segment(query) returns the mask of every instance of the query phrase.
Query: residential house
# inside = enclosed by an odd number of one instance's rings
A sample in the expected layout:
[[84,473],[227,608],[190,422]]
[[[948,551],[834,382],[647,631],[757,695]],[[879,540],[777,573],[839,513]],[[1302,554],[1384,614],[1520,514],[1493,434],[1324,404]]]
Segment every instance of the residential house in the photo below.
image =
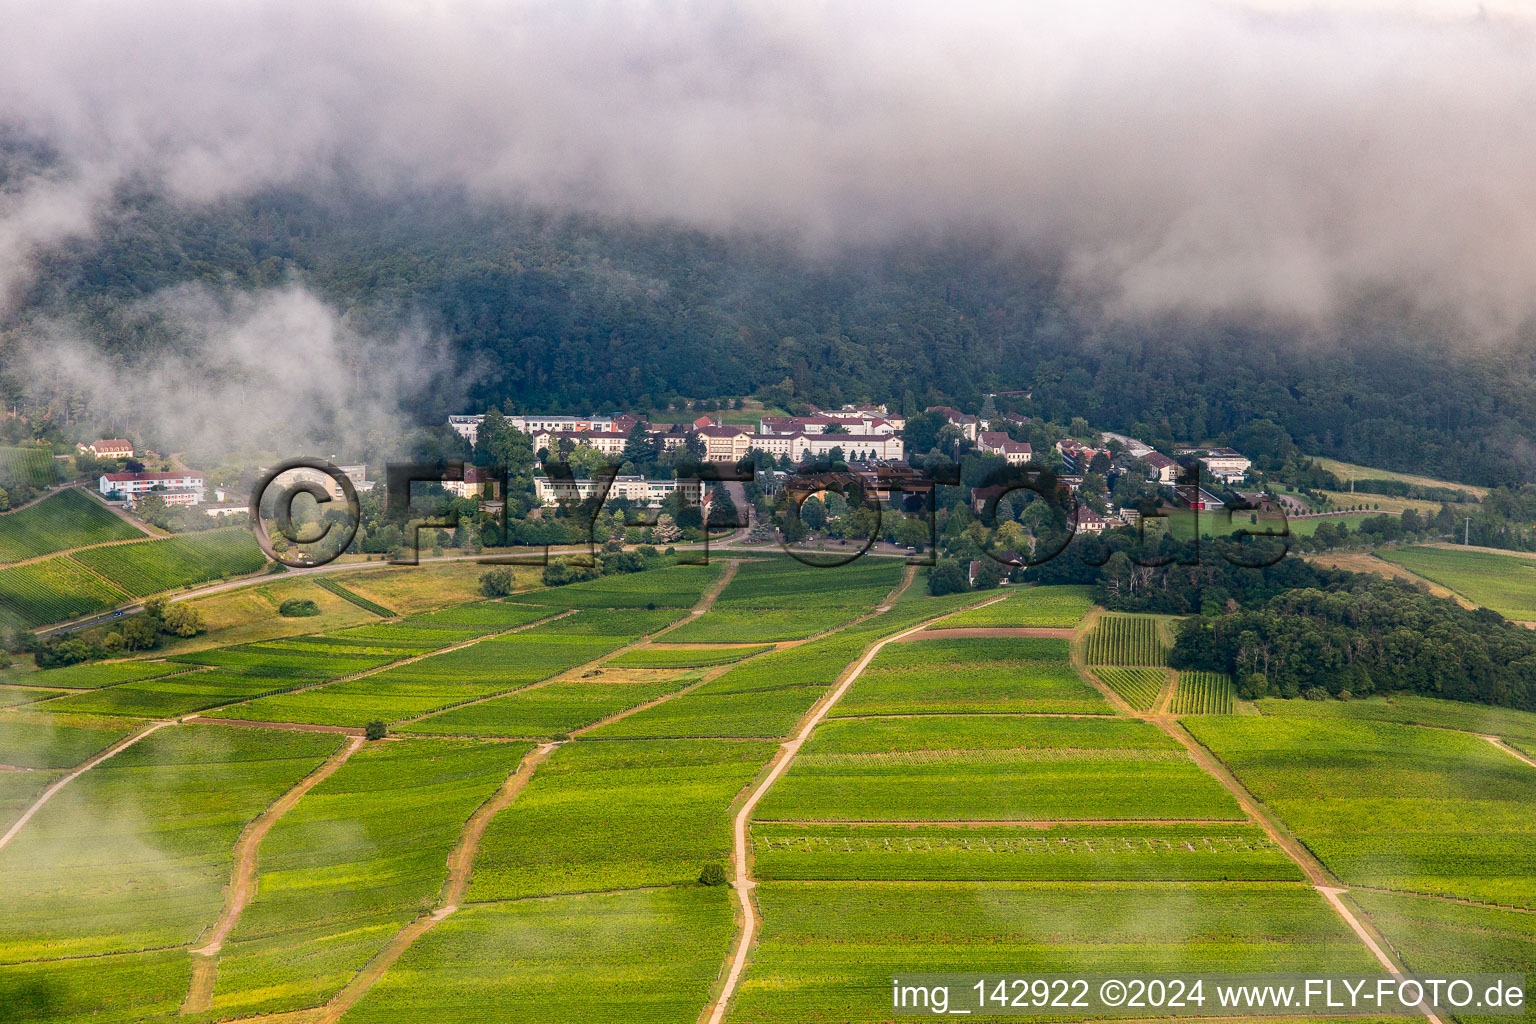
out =
[[1152,470],[1152,479],[1160,484],[1171,485],[1177,482],[1180,465],[1174,460],[1154,450],[1138,457]]
[[943,416],[948,424],[956,426],[967,440],[975,442],[981,428],[979,419],[975,416],[963,413],[951,407],[945,406],[933,406],[925,409],[925,413],[937,413]]
[[983,431],[978,436],[978,447],[984,452],[1001,455],[1011,465],[1021,465],[1029,462],[1032,456],[1032,447],[1029,443],[1014,441],[1006,432]]
[[95,457],[99,459],[128,459],[134,457],[134,447],[130,441],[122,439],[108,439],[106,440],[99,440],[87,446],[87,450]]

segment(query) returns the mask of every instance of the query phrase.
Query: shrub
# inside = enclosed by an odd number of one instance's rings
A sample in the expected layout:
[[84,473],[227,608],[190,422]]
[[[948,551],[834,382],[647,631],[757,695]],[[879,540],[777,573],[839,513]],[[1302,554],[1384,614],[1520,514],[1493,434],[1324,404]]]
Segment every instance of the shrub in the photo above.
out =
[[699,883],[708,886],[719,886],[727,883],[727,875],[725,867],[716,861],[704,865],[698,879]]
[[513,572],[505,567],[488,571],[479,577],[479,590],[485,597],[503,597],[512,593],[513,583]]
[[376,719],[368,722],[365,727],[365,738],[370,741],[382,740],[387,735],[387,728],[385,723],[381,720]]
[[280,603],[278,610],[280,615],[286,617],[307,617],[320,615],[320,608],[314,600],[306,598],[290,598]]

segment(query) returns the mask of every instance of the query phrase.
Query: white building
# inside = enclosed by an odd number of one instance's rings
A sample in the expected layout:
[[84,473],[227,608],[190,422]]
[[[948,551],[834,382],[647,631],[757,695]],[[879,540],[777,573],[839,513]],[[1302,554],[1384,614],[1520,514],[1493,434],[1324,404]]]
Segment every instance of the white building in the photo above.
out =
[[1157,452],[1153,451],[1138,457],[1152,469],[1154,480],[1161,484],[1171,485],[1176,483],[1179,471],[1179,464],[1174,460]]
[[153,492],[170,505],[196,505],[202,503],[204,491],[204,475],[197,472],[167,473],[114,473],[101,475],[98,484],[102,496],[121,495],[128,505],[133,506],[143,495]]
[[[531,435],[542,431],[557,432],[612,431],[616,428],[616,416],[600,416],[586,417],[540,414],[519,414],[506,417],[507,424],[520,431]],[[484,414],[457,414],[448,416],[449,427],[472,444],[477,443],[478,431],[485,418]]]
[[546,450],[550,452],[557,452],[561,441],[568,440],[575,446],[587,445],[608,456],[622,456],[628,440],[628,435],[622,432],[603,430],[590,430],[574,431],[541,429],[532,433],[533,451]]
[[1229,484],[1239,482],[1244,478],[1251,467],[1251,460],[1229,447],[1204,448],[1184,448],[1176,449],[1176,455],[1194,455],[1214,478]]
[[[702,482],[697,479],[649,479],[639,476],[615,476],[607,494],[608,499],[626,498],[634,503],[654,508],[679,490],[690,504],[699,504],[703,491]],[[544,505],[553,506],[562,501],[581,501],[593,495],[600,487],[602,481],[588,478],[570,480],[536,476],[534,480],[538,500]]]

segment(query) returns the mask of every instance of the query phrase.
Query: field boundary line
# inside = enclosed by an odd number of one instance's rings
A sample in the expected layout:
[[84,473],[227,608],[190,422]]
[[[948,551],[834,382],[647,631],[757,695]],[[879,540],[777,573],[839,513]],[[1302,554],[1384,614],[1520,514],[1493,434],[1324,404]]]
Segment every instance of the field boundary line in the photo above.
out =
[[789,825],[821,825],[867,827],[953,827],[958,828],[997,827],[1042,829],[1056,827],[1084,826],[1101,827],[1128,826],[1219,825],[1254,825],[1248,818],[1238,819],[899,819],[877,820],[825,819],[756,819],[752,824]]
[[518,767],[494,794],[471,814],[447,860],[448,872],[436,909],[407,924],[338,992],[320,1010],[317,1021],[332,1024],[355,1006],[418,938],[458,909],[468,887],[475,857],[485,830],[494,816],[511,803],[529,783],[537,767],[550,757],[561,744],[552,742],[540,745],[526,755]]
[[[1349,927],[1364,943],[1383,967],[1394,977],[1407,973],[1385,953],[1372,934],[1338,897],[1348,890],[1299,838],[1292,836],[1277,819],[1272,819],[1264,806],[1217,755],[1202,744],[1177,721],[1166,716],[1154,716],[1151,720],[1166,734],[1185,747],[1199,766],[1223,785],[1277,846],[1291,858]],[[1433,1024],[1444,1024],[1432,1011],[1420,1004],[1419,1010]]]
[[188,991],[179,1011],[182,1015],[206,1012],[210,1007],[217,976],[218,958],[224,940],[256,893],[259,845],[270,829],[312,789],[339,769],[364,743],[363,737],[354,737],[319,766],[278,798],[243,830],[233,849],[233,867],[222,910],[214,925],[210,940],[202,946],[189,949],[194,957]]
[[[601,668],[613,659],[629,652],[644,648],[654,642],[656,638],[681,625],[686,622],[691,622],[714,606],[714,600],[731,580],[740,564],[739,560],[728,560],[727,567],[720,575],[720,579],[708,586],[687,614],[657,630],[656,633],[648,633],[631,641],[620,648],[615,648],[587,662],[582,663],[533,681],[526,686],[518,686],[518,688],[469,700],[442,708],[436,708],[426,714],[418,715],[414,718],[404,718],[389,725],[411,725],[445,713],[474,705],[481,705],[489,700],[496,700],[533,689],[570,679],[581,679],[581,676],[574,676],[574,672],[586,672]],[[655,700],[649,703],[659,703],[698,687],[711,680],[703,679],[694,685]],[[633,713],[642,709],[637,706],[613,717],[620,718]],[[597,728],[608,721],[582,726],[581,732]],[[741,662],[728,662],[719,668],[732,668]],[[569,614],[573,614],[577,611],[590,611],[590,609],[572,608]],[[607,611],[625,611],[621,608],[611,608]],[[567,732],[573,738],[579,731]]]
[[61,779],[47,787],[0,839],[0,851],[5,848],[40,809],[45,805],[61,790],[76,778],[162,728],[177,724],[174,720],[154,722],[147,727],[115,743],[94,755]]
[[431,651],[391,661],[377,667],[295,688],[214,706],[208,710],[236,707],[268,697],[301,693],[340,683],[354,681],[433,657],[463,649],[478,643],[551,622],[576,613],[574,608],[516,626],[472,638]]
[[[725,980],[711,1007],[706,1007],[708,1024],[720,1024],[745,968],[759,924],[752,897],[756,883],[751,877],[748,846],[748,830],[752,811],[772,786],[793,762],[800,749],[829,711],[846,692],[887,644],[924,629],[932,622],[963,610],[971,610],[1004,600],[1007,594],[989,601],[957,609],[915,625],[871,644],[841,677],[829,694],[816,703],[792,739],[781,744],[780,752],[762,778],[742,802],[733,822],[733,849],[735,865],[735,887],[743,917],[740,936]],[[915,567],[908,566],[901,587],[888,600],[893,605],[915,577]]]
[[1501,738],[1494,735],[1478,734],[1496,748],[1506,753],[1529,766],[1536,768],[1536,761],[1510,745]]
[[1482,908],[1520,913],[1536,914],[1536,907],[1524,907],[1493,903],[1443,894],[1378,886],[1350,885],[1349,890],[1381,893],[1391,895],[1408,896]]

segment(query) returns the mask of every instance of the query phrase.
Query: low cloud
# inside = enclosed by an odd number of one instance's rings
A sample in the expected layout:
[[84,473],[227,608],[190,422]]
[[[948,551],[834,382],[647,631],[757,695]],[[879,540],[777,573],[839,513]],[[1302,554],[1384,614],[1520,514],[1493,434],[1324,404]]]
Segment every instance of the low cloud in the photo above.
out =
[[153,331],[168,342],[141,359],[109,352],[62,322],[37,325],[26,376],[48,392],[82,396],[96,418],[133,423],[163,449],[216,456],[237,450],[314,451],[329,454],[342,444],[354,454],[376,437],[382,447],[414,419],[415,406],[429,398],[453,402],[449,358],[440,339],[421,328],[401,327],[386,334],[361,330],[300,285],[251,294],[191,284],[155,294],[126,311],[123,319],[136,330]]
[[[706,229],[784,232],[815,248],[970,228],[1059,252],[1074,278],[1126,314],[1259,311],[1313,319],[1327,317],[1360,294],[1387,287],[1435,310],[1456,310],[1489,332],[1509,331],[1531,312],[1536,286],[1536,41],[1531,20],[1510,14],[1393,13],[1326,6],[1276,12],[1209,0],[1042,5],[983,0],[938,4],[769,0],[424,4],[367,0],[101,5],[77,0],[24,0],[9,7],[0,47],[0,119],[41,136],[60,153],[72,194],[55,178],[23,184],[0,209],[0,245],[10,263],[82,224],[105,181],[151,176],[191,202],[267,187],[321,184],[341,178],[375,188],[453,186],[492,200],[543,204]],[[17,271],[0,263],[0,286]]]

